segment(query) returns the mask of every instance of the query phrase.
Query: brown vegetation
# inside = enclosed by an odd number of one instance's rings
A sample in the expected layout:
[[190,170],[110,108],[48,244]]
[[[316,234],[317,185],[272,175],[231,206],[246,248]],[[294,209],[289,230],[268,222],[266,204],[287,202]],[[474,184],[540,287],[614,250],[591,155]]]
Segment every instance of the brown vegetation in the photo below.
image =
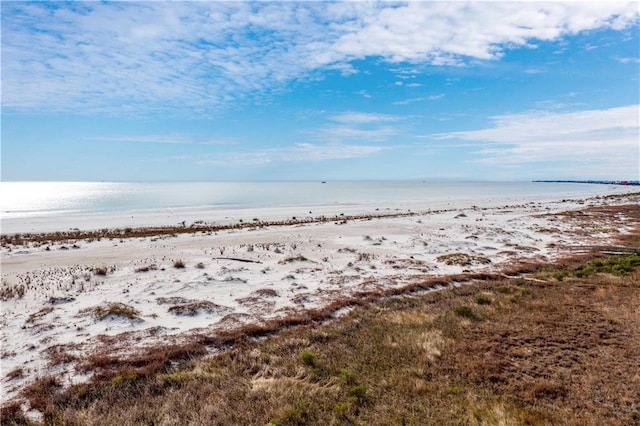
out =
[[208,224],[200,221],[189,226],[170,226],[111,229],[107,228],[99,230],[79,230],[61,231],[46,233],[36,233],[8,234],[0,236],[0,246],[26,246],[32,243],[44,244],[61,243],[80,240],[99,240],[103,238],[113,239],[138,238],[165,236],[175,236],[179,234],[210,233],[228,230],[282,226],[287,226],[304,224],[334,222],[343,222],[347,220],[370,220],[378,218],[393,218],[414,216],[420,214],[416,212],[388,213],[331,216],[323,216],[291,219],[278,221],[264,221],[240,222],[226,225],[216,224]]
[[[639,312],[634,308],[640,304],[640,270],[635,265],[630,272],[623,266],[637,261],[633,255],[577,262],[566,262],[562,269],[539,268],[529,279],[490,279],[438,292],[362,305],[339,319],[318,327],[311,322],[329,315],[319,312],[259,325],[248,325],[223,337],[184,347],[169,347],[125,360],[105,356],[88,359],[86,371],[102,371],[93,381],[61,393],[54,379],[44,379],[28,388],[24,395],[33,406],[43,411],[49,424],[86,424],[172,423],[189,424],[363,424],[636,424],[640,419],[640,378],[636,375],[640,351]],[[206,361],[190,361],[206,352],[204,345],[219,345],[234,342],[230,349]],[[288,329],[270,339],[259,341],[246,340],[295,324],[311,324]],[[20,421],[20,412],[9,406],[3,410],[8,418]],[[593,264],[605,265],[580,278],[576,273]],[[189,361],[178,370],[172,367],[181,360]],[[566,274],[562,282],[553,277],[560,272]]]
[[132,320],[139,319],[140,312],[134,308],[123,303],[116,302],[114,303],[109,303],[104,305],[100,305],[90,308],[84,310],[83,313],[89,313],[95,316],[99,320],[103,320],[109,318],[126,318]]
[[452,254],[442,255],[437,258],[437,261],[444,263],[448,265],[454,265],[465,266],[487,264],[491,263],[491,260],[485,257],[476,255],[472,255],[464,253],[450,253]]

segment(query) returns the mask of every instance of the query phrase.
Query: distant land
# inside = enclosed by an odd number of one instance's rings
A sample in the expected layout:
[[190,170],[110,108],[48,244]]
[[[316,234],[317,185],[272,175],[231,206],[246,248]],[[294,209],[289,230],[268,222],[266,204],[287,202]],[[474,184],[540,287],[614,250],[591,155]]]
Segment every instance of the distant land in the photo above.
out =
[[533,180],[533,182],[554,183],[578,183],[599,184],[603,184],[624,185],[640,185],[640,180]]

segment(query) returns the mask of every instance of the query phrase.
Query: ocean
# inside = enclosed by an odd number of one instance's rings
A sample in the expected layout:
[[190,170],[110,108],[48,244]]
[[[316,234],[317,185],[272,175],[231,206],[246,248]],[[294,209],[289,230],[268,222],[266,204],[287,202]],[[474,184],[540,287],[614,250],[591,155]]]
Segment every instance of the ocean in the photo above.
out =
[[335,182],[218,182],[140,183],[72,182],[0,182],[2,219],[109,213],[141,212],[181,208],[212,209],[232,209],[327,205],[370,205],[375,203],[384,206],[391,206],[398,202],[425,203],[447,200],[531,200],[556,197],[589,196],[614,192],[621,188],[610,185],[572,183],[496,182]]

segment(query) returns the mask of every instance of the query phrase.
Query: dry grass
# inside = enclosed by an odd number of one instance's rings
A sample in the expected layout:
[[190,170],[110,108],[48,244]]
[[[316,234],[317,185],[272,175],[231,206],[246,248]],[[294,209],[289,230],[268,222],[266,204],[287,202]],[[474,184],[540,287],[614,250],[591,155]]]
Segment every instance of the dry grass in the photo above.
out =
[[437,261],[444,263],[448,265],[454,265],[465,266],[487,264],[491,263],[491,260],[485,257],[476,255],[472,255],[464,253],[453,253],[451,254],[443,255],[438,257]]
[[[640,420],[640,377],[636,374],[640,353],[640,314],[636,308],[640,302],[640,275],[638,267],[618,275],[602,271],[580,278],[570,275],[591,260],[580,264],[568,263],[562,269],[569,277],[561,282],[552,277],[559,270],[540,267],[534,276],[538,281],[519,279],[491,279],[420,296],[394,298],[371,304],[362,304],[337,320],[318,326],[316,322],[326,313],[318,312],[274,324],[248,325],[242,332],[234,331],[224,338],[209,340],[208,344],[232,343],[230,349],[210,359],[196,362],[190,360],[206,352],[199,343],[187,350],[180,347],[158,349],[131,359],[96,358],[88,360],[87,370],[102,372],[92,383],[74,386],[68,392],[59,392],[56,382],[43,380],[30,387],[24,396],[44,412],[48,424],[269,424],[287,425],[296,424],[536,424],[637,424]],[[310,324],[287,329],[265,341],[246,340],[295,324]],[[2,408],[10,420],[21,418],[15,407]],[[604,265],[625,264],[624,256],[600,261]],[[179,360],[188,361],[177,371],[174,367]]]
[[147,272],[158,269],[157,265],[153,264],[149,265],[148,265],[140,267],[135,269],[135,272],[139,273],[143,272]]
[[[212,313],[223,312],[229,309],[209,301],[203,300],[200,301],[192,301],[172,306],[168,308],[168,312],[173,313],[171,314],[182,316],[194,316],[198,315],[202,313]],[[160,300],[157,301],[160,303]]]
[[220,231],[264,227],[290,226],[304,224],[333,222],[342,223],[351,220],[369,220],[383,218],[390,218],[409,217],[427,213],[409,212],[386,213],[350,215],[324,216],[291,219],[278,221],[240,222],[226,225],[214,224],[209,224],[199,221],[188,226],[172,226],[129,228],[120,229],[82,230],[61,231],[46,233],[24,233],[0,235],[0,245],[4,247],[15,246],[28,246],[33,243],[41,245],[59,243],[63,244],[80,240],[88,240],[115,239],[136,238],[157,237],[161,236],[172,237],[179,234],[212,233]]
[[96,319],[103,320],[110,318],[125,318],[131,320],[139,319],[140,315],[139,311],[132,307],[123,303],[115,302],[97,306],[83,310],[82,313],[89,313],[95,316]]

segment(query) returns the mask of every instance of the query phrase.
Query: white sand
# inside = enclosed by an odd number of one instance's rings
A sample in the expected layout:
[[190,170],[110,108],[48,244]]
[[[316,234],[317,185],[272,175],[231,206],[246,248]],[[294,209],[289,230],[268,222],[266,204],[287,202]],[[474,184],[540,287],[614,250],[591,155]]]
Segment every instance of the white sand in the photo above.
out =
[[[2,402],[15,398],[23,387],[37,377],[54,373],[67,383],[88,379],[75,368],[87,355],[106,348],[110,355],[132,353],[146,345],[177,343],[195,333],[215,334],[219,331],[320,306],[358,291],[404,285],[433,276],[464,272],[492,271],[518,259],[548,261],[562,254],[561,246],[599,244],[611,238],[611,233],[592,233],[588,238],[574,234],[576,223],[540,213],[550,213],[615,202],[598,198],[583,200],[540,200],[502,206],[496,201],[457,202],[435,206],[404,205],[376,211],[374,206],[330,206],[306,208],[218,212],[219,217],[205,217],[207,222],[226,223],[258,217],[262,220],[312,216],[363,213],[390,213],[398,209],[424,212],[411,217],[350,221],[345,224],[323,223],[218,232],[120,240],[80,241],[53,245],[48,252],[44,247],[2,247],[2,288],[25,285],[25,296],[1,301],[1,358]],[[157,225],[201,221],[203,212],[191,211],[179,215],[135,217],[70,217],[52,224],[40,219],[2,224],[4,233],[28,230],[42,231],[80,227],[91,230],[107,226]],[[130,306],[140,312],[136,320],[115,316],[97,319],[95,308],[118,302]],[[453,252],[489,258],[490,264],[448,265],[436,258]],[[52,365],[53,360],[65,354],[76,358],[69,362]],[[107,267],[107,276],[95,275],[94,268]],[[172,265],[180,258],[187,266],[179,270]],[[242,258],[260,263],[240,262],[221,258]],[[624,230],[624,217],[613,227]],[[104,344],[106,336],[118,336],[108,345]],[[618,202],[638,202],[638,195]],[[142,267],[152,267],[148,272],[135,272]],[[187,310],[189,303],[200,309]]]

